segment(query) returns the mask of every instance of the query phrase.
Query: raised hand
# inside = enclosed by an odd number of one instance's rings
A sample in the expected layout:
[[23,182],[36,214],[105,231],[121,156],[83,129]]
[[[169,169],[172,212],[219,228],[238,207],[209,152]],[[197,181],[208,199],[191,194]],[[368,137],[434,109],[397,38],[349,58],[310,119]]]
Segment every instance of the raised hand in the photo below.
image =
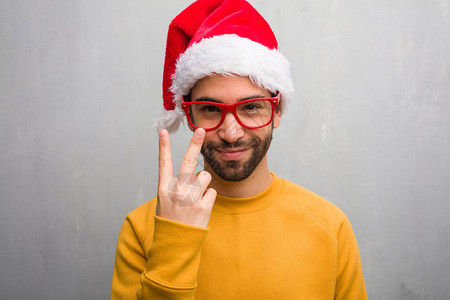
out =
[[170,220],[194,226],[206,228],[208,227],[211,211],[217,194],[215,190],[207,187],[211,180],[211,175],[206,171],[199,172],[198,176],[194,173],[201,148],[205,135],[205,130],[200,128],[195,131],[188,148],[183,158],[182,163],[178,177],[174,177],[173,172],[173,165],[169,134],[165,129],[161,130],[159,134],[159,174],[157,200],[156,215]]

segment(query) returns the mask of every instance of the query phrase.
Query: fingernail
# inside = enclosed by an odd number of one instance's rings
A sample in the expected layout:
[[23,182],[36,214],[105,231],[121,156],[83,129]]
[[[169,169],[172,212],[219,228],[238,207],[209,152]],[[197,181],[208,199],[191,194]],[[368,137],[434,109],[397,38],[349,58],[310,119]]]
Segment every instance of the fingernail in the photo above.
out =
[[205,131],[201,129],[197,129],[195,132],[195,136],[199,138],[202,138],[204,135]]
[[207,171],[204,170],[200,172],[198,176],[201,177],[199,176],[204,177],[206,178],[207,177],[211,177],[210,173]]
[[160,137],[166,137],[167,135],[167,130],[166,129],[162,129],[160,132]]

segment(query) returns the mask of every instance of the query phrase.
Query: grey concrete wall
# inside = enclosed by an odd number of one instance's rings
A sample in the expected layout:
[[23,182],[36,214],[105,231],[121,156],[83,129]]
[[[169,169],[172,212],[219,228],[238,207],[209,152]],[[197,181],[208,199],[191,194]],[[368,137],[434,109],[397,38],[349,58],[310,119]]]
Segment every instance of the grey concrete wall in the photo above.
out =
[[[161,109],[161,80],[167,24],[189,1],[168,0],[164,1],[49,1],[1,0],[0,8],[0,299],[108,299],[116,241],[125,214],[155,195],[157,143],[152,121]],[[365,1],[253,0],[254,4],[272,25],[284,53],[291,61],[297,91],[295,100],[276,132],[270,155],[270,167],[279,175],[302,185],[325,197],[342,208],[352,222],[360,247],[369,299],[450,299],[450,293],[450,163],[449,159],[450,37],[450,0],[369,0]],[[174,155],[178,163],[187,145],[188,134],[185,128],[173,138]]]

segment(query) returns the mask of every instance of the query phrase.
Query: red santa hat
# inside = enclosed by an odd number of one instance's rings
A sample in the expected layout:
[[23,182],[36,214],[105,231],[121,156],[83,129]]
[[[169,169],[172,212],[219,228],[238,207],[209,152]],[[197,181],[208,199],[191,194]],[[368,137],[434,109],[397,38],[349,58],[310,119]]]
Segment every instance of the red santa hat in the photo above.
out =
[[290,73],[290,66],[288,61],[278,49],[278,44],[274,34],[269,25],[261,15],[245,0],[198,0],[181,12],[170,24],[168,33],[163,78],[163,100],[164,108],[156,124],[157,129],[165,128],[171,132],[176,131],[184,118],[184,113],[180,105],[183,96],[188,94],[197,81],[204,77],[214,74],[222,74],[247,76],[257,85],[273,93],[279,91],[281,95],[281,107],[282,111],[293,96],[293,85]]

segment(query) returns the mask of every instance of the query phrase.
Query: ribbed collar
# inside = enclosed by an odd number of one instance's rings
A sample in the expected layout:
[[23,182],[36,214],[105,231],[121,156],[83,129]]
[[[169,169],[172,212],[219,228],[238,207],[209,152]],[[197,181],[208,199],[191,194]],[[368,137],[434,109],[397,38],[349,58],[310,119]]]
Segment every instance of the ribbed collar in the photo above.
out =
[[268,188],[262,192],[254,196],[249,197],[245,198],[233,198],[220,195],[217,195],[213,209],[213,210],[221,213],[234,214],[243,214],[255,212],[266,208],[270,206],[280,195],[283,189],[283,180],[277,177],[274,173],[270,172],[272,176],[272,181]]

